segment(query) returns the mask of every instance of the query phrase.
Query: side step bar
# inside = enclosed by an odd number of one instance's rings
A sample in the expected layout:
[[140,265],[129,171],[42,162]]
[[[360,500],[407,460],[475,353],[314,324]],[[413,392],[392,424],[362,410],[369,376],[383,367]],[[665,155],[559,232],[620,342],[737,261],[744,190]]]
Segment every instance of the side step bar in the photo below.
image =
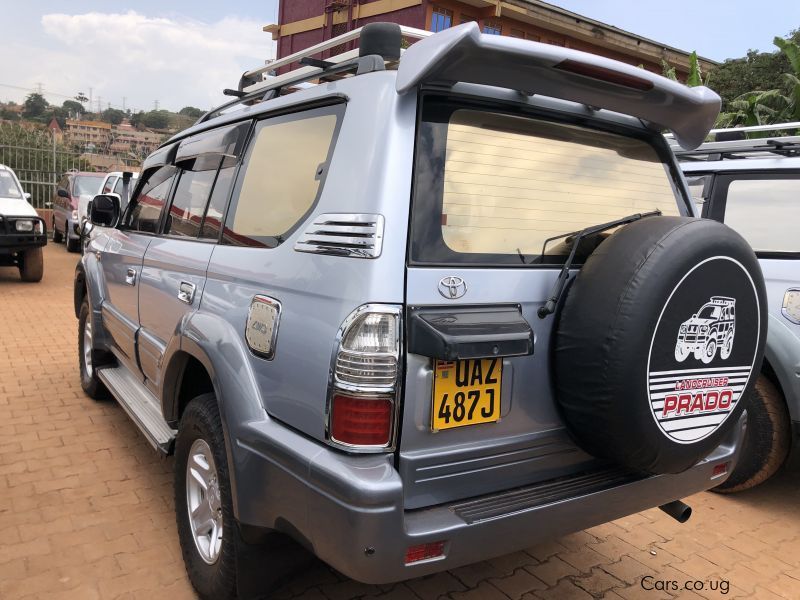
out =
[[161,414],[159,403],[153,394],[124,366],[98,368],[97,375],[155,449],[165,454],[170,454],[177,433],[164,420]]

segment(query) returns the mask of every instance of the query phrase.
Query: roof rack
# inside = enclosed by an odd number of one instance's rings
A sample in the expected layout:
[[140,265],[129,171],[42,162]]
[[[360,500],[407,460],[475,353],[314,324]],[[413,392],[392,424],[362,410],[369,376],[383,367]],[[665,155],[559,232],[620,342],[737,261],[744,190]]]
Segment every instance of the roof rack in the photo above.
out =
[[[384,63],[399,59],[402,39],[418,40],[430,36],[433,32],[395,24],[376,23],[369,24],[246,72],[242,75],[237,89],[224,89],[223,93],[236,98],[208,112],[198,119],[197,124],[207,121],[227,109],[240,104],[250,104],[255,101],[269,99],[278,95],[280,90],[317,79],[341,75],[347,71],[355,70],[359,73],[386,68]],[[359,40],[359,49],[350,50],[320,61],[313,56],[355,40]],[[273,75],[276,70],[299,62],[304,66],[280,75]],[[359,60],[375,56],[380,62]]]
[[729,159],[762,158],[768,155],[790,156],[800,156],[800,136],[765,137],[746,139],[747,133],[757,133],[787,131],[800,131],[800,121],[780,124],[716,129],[712,129],[709,134],[714,136],[718,141],[704,143],[694,150],[685,150],[678,145],[671,134],[665,134],[674,152],[680,159],[690,161],[711,161]]

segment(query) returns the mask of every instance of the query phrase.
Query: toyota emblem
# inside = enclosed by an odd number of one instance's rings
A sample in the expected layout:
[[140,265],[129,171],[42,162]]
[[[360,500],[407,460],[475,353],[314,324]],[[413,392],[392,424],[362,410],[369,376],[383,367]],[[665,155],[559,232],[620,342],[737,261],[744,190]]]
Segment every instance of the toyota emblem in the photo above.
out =
[[463,278],[456,276],[443,277],[439,282],[438,287],[439,292],[444,298],[451,299],[457,299],[463,297],[467,291],[467,286]]

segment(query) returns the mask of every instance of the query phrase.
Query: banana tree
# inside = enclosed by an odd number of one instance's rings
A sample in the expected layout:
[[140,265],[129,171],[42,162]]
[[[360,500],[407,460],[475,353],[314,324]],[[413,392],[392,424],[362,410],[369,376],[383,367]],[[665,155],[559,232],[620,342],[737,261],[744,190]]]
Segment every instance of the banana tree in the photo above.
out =
[[778,89],[763,91],[754,91],[743,94],[730,102],[729,106],[730,110],[719,114],[716,126],[722,128],[741,126],[750,126],[771,124],[781,120],[781,116],[785,115],[791,101]]
[[787,58],[791,66],[793,73],[784,73],[783,77],[789,91],[788,96],[788,105],[782,116],[782,120],[791,121],[795,121],[800,120],[800,47],[796,42],[778,37],[776,37],[773,42]]

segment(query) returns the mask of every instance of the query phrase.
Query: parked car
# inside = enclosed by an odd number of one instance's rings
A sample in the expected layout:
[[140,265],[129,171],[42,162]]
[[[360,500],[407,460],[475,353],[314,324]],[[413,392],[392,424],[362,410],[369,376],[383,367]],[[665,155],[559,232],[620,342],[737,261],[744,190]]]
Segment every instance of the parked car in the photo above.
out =
[[[90,218],[94,227],[74,279],[81,386],[94,399],[110,391],[155,448],[175,455],[175,502],[178,533],[190,581],[203,599],[262,593],[285,574],[288,535],[342,573],[363,582],[385,584],[479,561],[657,505],[683,521],[690,510],[677,499],[724,482],[736,462],[746,422],[738,399],[753,387],[751,375],[764,350],[764,288],[756,257],[746,242],[723,224],[694,218],[690,195],[659,127],[670,127],[687,148],[701,143],[719,112],[720,98],[706,87],[691,88],[632,66],[578,51],[483,33],[472,22],[435,34],[378,23],[360,29],[359,52],[262,80],[263,67],[243,76],[236,99],[210,113],[149,156],[126,211],[113,194],[94,197]],[[677,331],[710,297],[736,300],[736,332],[731,354],[705,363],[673,356]],[[268,65],[272,71],[343,42],[340,37]],[[423,38],[401,54],[401,35]]]
[[[127,206],[130,194],[134,187],[138,178],[138,173],[128,172],[128,186],[126,190],[125,185],[125,172],[116,171],[106,174],[100,188],[100,193],[105,194],[114,194],[119,198],[120,204],[120,210],[124,211]],[[88,230],[92,227],[88,220],[88,208],[92,199],[87,195],[82,195],[78,205],[78,212],[77,229],[80,240],[79,245],[82,253],[85,243],[85,236]]]
[[57,243],[64,241],[69,252],[76,252],[80,249],[79,212],[79,205],[81,201],[85,203],[98,193],[105,178],[105,173],[98,173],[73,171],[64,174],[57,184],[56,192],[52,201],[53,214],[52,219],[53,241]]
[[43,274],[43,254],[42,247],[46,245],[47,239],[46,227],[44,222],[30,203],[30,194],[24,192],[14,171],[5,165],[0,164],[0,266],[17,266],[23,281],[34,282],[41,281]]
[[[796,127],[757,126],[718,131],[717,135],[728,140],[704,144],[695,150],[676,149],[693,195],[704,216],[727,224],[740,233],[754,248],[763,272],[768,291],[769,322],[765,360],[753,393],[748,399],[748,428],[742,459],[728,480],[715,489],[721,492],[736,492],[752,488],[773,476],[785,462],[800,433],[800,269],[798,262],[800,254],[800,137],[768,137]],[[748,140],[745,135],[759,136]]]
[[[120,171],[115,171],[107,174],[101,185],[99,193],[105,194],[114,193],[121,197],[121,210],[124,210],[127,205],[128,198],[124,198],[123,179],[124,172]],[[130,175],[129,184],[130,188],[129,193],[133,190],[139,175],[138,173],[132,172]],[[79,209],[79,218],[87,217],[87,212]]]

